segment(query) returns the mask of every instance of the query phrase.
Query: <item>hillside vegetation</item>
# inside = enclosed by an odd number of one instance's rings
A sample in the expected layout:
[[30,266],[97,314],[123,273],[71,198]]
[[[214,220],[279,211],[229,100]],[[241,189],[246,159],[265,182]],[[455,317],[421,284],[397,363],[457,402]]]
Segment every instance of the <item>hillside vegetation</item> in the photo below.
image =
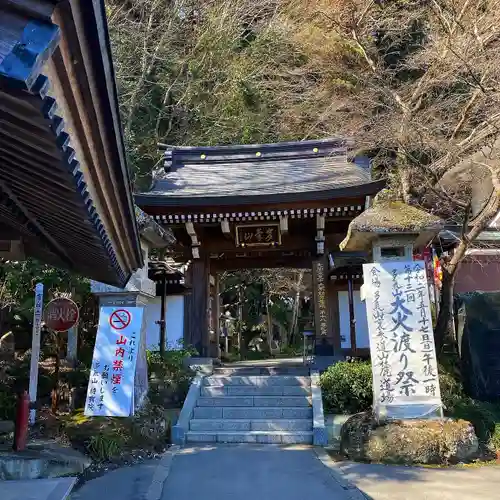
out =
[[450,261],[443,262],[443,283],[442,306],[437,331],[444,331],[449,316],[452,286],[456,270],[468,247],[500,209],[500,170],[498,161],[500,48],[500,0],[113,0],[107,0],[108,14],[129,160],[138,190],[147,189],[153,170],[161,165],[157,142],[173,145],[206,145],[300,140],[332,136],[353,137],[356,148],[373,158],[373,173],[387,178],[391,197],[426,209],[460,226],[470,214],[472,186],[481,187],[484,204],[475,207],[470,227],[466,223],[456,252]]

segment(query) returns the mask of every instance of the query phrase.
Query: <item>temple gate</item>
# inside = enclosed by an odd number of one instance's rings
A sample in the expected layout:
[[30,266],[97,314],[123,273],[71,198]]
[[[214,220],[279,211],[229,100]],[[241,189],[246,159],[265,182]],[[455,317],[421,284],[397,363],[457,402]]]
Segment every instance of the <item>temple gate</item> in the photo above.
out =
[[[369,348],[364,307],[359,291],[362,283],[362,266],[369,256],[359,252],[340,252],[339,245],[346,235],[350,222],[370,206],[372,197],[384,186],[384,181],[371,180],[369,164],[364,158],[349,158],[349,142],[339,139],[257,145],[210,147],[176,147],[166,149],[164,166],[160,172],[156,172],[151,190],[136,196],[136,203],[159,223],[173,231],[177,241],[171,255],[177,262],[188,265],[184,283],[192,292],[184,297],[184,342],[196,347],[202,356],[218,356],[219,322],[213,319],[220,316],[218,296],[218,276],[222,271],[252,268],[295,268],[312,269],[315,313],[316,355],[329,357],[334,356],[368,354]],[[216,334],[210,336],[210,325]]]

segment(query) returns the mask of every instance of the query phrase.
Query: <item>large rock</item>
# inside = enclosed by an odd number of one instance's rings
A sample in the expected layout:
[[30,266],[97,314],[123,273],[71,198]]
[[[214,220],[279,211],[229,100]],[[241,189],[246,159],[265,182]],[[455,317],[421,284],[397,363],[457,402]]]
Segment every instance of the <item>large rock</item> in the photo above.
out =
[[469,460],[475,457],[478,451],[478,441],[473,427],[468,421],[447,419],[439,420],[408,420],[396,421],[378,425],[370,413],[360,413],[352,417],[344,424],[341,434],[341,451],[351,459],[365,461],[411,464],[419,463],[425,464],[455,463]]

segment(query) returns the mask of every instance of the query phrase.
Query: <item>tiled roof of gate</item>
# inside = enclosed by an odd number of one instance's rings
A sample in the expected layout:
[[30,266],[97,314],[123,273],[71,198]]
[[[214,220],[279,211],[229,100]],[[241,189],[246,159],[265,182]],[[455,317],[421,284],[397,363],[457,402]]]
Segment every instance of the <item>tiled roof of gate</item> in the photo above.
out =
[[136,202],[143,206],[151,205],[166,206],[179,204],[188,205],[207,205],[212,202],[225,203],[251,203],[261,198],[265,201],[291,200],[308,193],[310,199],[323,199],[340,196],[352,196],[370,194],[379,190],[381,186],[380,181],[372,182],[369,168],[347,160],[348,142],[340,139],[322,140],[255,145],[210,147],[174,147],[166,151],[164,168],[156,174],[152,189],[148,192],[136,195]]

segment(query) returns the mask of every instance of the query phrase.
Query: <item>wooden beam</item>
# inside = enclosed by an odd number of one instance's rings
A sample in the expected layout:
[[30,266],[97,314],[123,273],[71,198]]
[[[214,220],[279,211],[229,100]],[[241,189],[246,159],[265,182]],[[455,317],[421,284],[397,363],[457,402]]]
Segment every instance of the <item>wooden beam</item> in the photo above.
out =
[[226,219],[225,219],[221,221],[221,226],[222,232],[225,238],[230,239],[232,239],[229,221]]
[[316,239],[315,237],[316,245],[316,249],[317,255],[323,255],[325,251],[325,238],[324,234],[325,224],[325,216],[318,214],[316,217]]
[[372,202],[372,197],[370,196],[366,196],[365,201],[365,210],[367,210],[371,207],[373,203]]
[[[314,248],[311,237],[303,234],[298,234],[296,235],[289,235],[282,240],[282,244],[278,247],[255,247],[255,251],[268,252],[275,251],[277,248],[283,251],[313,250]],[[226,239],[221,238],[217,240],[208,238],[206,235],[203,241],[203,249],[208,253],[224,253],[242,251],[235,244],[233,240],[230,241]]]
[[312,257],[302,257],[289,257],[270,259],[272,258],[258,258],[260,257],[221,259],[211,259],[210,265],[212,270],[219,272],[230,270],[247,269],[281,268],[288,268],[307,269],[311,268]]
[[284,235],[288,234],[288,216],[286,215],[279,217],[280,223],[280,230],[282,235]]
[[195,260],[200,258],[199,249],[200,245],[193,222],[186,222],[185,225],[186,230],[191,239],[191,250],[192,256]]

